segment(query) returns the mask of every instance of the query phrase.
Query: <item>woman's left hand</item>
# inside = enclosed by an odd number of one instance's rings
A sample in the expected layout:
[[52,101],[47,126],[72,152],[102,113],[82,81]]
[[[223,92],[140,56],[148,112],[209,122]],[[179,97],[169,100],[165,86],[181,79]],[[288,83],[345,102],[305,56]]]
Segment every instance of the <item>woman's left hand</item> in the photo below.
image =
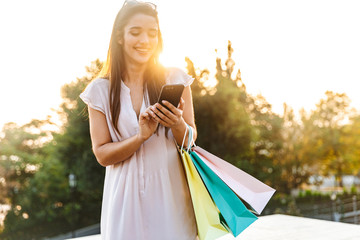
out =
[[178,126],[183,120],[182,116],[185,103],[185,101],[181,97],[180,102],[178,108],[166,101],[161,102],[170,109],[170,111],[163,106],[161,104],[157,103],[151,107],[152,112],[151,115],[154,119],[164,126],[166,127],[173,128]]

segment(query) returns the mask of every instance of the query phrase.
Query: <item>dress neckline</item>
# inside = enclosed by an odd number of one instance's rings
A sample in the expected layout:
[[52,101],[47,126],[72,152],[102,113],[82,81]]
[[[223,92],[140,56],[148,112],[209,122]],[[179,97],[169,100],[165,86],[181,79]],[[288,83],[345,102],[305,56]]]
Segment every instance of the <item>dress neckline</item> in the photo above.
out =
[[145,90],[143,94],[142,101],[139,112],[139,116],[137,113],[134,108],[134,106],[131,97],[131,91],[129,87],[121,80],[121,88],[124,89],[128,96],[131,108],[138,122],[140,114],[146,109],[145,102],[145,97],[147,97],[147,91]]
[[130,93],[130,88],[125,84],[123,80],[121,80],[121,87],[129,93]]

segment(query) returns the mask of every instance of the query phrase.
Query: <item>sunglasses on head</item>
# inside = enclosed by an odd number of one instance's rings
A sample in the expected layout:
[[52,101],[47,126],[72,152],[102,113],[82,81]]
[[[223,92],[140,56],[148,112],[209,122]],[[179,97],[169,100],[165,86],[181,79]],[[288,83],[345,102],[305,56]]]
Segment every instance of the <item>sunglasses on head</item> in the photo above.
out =
[[125,0],[123,6],[121,7],[129,7],[141,4],[150,6],[152,9],[156,11],[157,10],[157,6],[153,3],[149,2],[145,2],[136,0]]

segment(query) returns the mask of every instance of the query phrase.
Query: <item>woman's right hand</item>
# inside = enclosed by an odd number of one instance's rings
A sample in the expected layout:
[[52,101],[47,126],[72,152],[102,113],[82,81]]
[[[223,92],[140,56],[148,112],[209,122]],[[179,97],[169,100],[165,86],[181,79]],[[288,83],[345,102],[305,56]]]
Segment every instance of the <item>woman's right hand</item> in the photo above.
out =
[[139,137],[145,141],[146,140],[152,136],[152,135],[155,131],[158,125],[158,122],[154,119],[152,118],[150,114],[151,109],[149,106],[144,112],[140,114],[139,119]]

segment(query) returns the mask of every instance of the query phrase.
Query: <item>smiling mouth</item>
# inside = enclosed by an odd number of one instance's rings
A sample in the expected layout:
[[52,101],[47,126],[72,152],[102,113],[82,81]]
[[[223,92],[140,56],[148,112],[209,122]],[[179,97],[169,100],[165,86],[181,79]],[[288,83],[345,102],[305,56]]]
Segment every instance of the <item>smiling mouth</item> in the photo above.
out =
[[135,48],[135,50],[139,52],[144,54],[149,53],[150,53],[150,50],[152,49],[144,48]]

